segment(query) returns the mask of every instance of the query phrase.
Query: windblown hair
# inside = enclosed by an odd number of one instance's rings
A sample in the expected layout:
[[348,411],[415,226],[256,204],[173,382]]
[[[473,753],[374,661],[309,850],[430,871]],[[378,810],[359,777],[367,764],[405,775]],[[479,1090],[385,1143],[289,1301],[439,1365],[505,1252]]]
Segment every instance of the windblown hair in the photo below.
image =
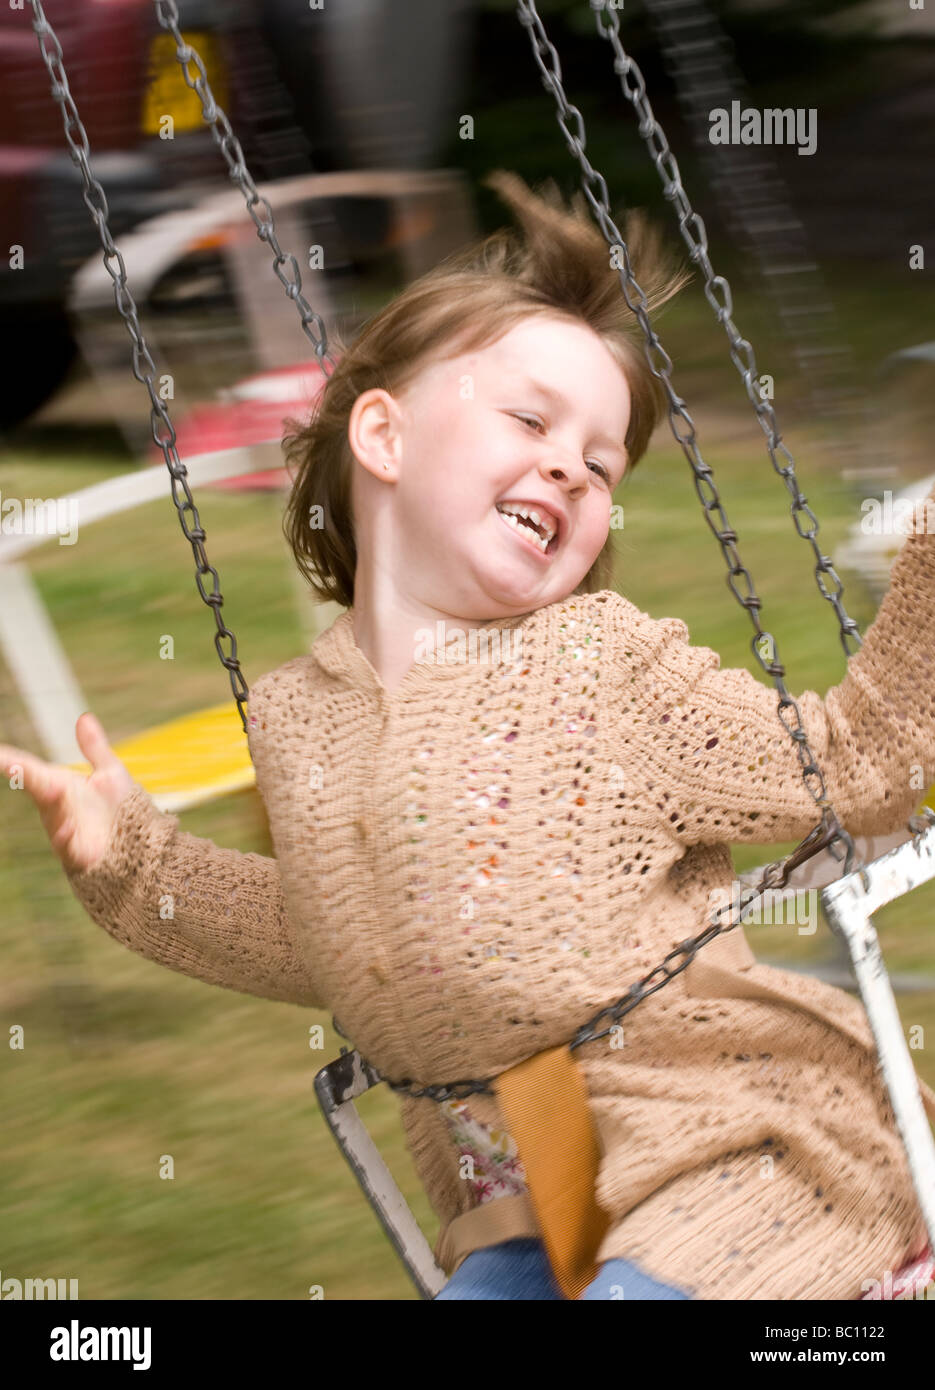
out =
[[[307,425],[287,419],[283,446],[293,483],[282,526],[298,566],[318,597],[352,607],[357,556],[352,500],[353,455],[347,437],[351,408],[363,391],[380,387],[392,395],[405,390],[426,366],[492,345],[520,321],[535,315],[564,317],[594,330],[625,374],[631,394],[631,414],[625,440],[628,475],[644,455],[665,407],[665,391],[645,360],[643,331],[626,301],[608,244],[589,216],[583,194],[575,194],[570,213],[552,179],[533,193],[518,175],[499,170],[483,180],[510,207],[524,234],[504,228],[447,258],[400,293],[366,324],[350,347],[336,341],[338,363],[321,392]],[[652,311],[676,294],[692,276],[666,252],[658,229],[638,210],[630,210],[623,228],[631,269]],[[613,545],[612,532],[577,592],[595,592],[613,585]],[[314,506],[320,506],[322,525],[313,527],[309,520]]]

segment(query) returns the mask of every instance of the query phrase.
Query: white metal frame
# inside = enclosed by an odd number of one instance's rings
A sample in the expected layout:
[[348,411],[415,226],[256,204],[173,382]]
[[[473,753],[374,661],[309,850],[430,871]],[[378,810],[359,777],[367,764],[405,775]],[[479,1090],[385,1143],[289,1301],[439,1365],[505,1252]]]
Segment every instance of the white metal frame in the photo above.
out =
[[[0,648],[23,700],[47,760],[66,765],[86,760],[75,738],[75,722],[88,706],[54,626],[24,559],[35,549],[56,539],[54,531],[28,535],[0,534]],[[90,486],[55,501],[59,514],[70,514],[73,505],[79,529],[157,499],[171,500],[171,478],[164,465],[143,468]],[[257,472],[282,468],[282,455],[266,449],[266,457],[256,451],[263,445],[252,445],[195,456],[185,460],[188,479],[193,487]],[[154,798],[160,809],[171,809]],[[267,442],[279,444],[278,437]]]
[[853,872],[821,891],[821,902],[833,930],[844,938],[852,961],[898,1127],[929,1236],[931,1247],[935,1252],[935,1144],[919,1091],[917,1077],[911,1060],[871,913],[935,877],[935,818],[929,813],[932,824],[920,834],[858,871]]
[[448,1277],[438,1264],[420,1227],[356,1110],[355,1100],[372,1087],[382,1083],[382,1078],[357,1052],[342,1047],[340,1056],[317,1073],[314,1084],[320,1108],[338,1145],[376,1216],[423,1299],[431,1300],[445,1286]]

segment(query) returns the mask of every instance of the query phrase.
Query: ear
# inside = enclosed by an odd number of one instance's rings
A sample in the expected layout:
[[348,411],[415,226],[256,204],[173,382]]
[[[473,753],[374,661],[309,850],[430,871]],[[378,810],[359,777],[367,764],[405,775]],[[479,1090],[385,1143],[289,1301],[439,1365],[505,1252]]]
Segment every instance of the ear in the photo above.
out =
[[391,394],[381,388],[371,388],[357,397],[351,410],[348,423],[348,441],[355,458],[372,474],[384,481],[397,481],[402,456],[401,411]]

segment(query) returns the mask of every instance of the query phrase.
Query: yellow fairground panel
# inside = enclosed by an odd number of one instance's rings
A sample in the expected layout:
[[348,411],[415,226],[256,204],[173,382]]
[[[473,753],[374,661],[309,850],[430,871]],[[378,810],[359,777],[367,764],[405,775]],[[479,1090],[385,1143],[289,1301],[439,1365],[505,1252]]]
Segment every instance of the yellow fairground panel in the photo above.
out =
[[[204,123],[201,101],[197,93],[186,83],[176,55],[176,43],[172,34],[164,33],[151,38],[146,83],[143,90],[140,121],[142,133],[160,136],[166,116],[171,116],[173,132],[202,129]],[[216,36],[205,32],[182,31],[183,40],[199,50],[216,101],[225,111],[229,104],[227,72]],[[188,69],[191,78],[197,76],[194,66],[189,60]]]
[[[131,775],[153,798],[160,809],[173,812],[204,803],[228,793],[255,785],[255,773],[237,707],[232,700],[151,728],[112,747]],[[90,773],[91,766],[87,762],[69,765],[75,770]]]

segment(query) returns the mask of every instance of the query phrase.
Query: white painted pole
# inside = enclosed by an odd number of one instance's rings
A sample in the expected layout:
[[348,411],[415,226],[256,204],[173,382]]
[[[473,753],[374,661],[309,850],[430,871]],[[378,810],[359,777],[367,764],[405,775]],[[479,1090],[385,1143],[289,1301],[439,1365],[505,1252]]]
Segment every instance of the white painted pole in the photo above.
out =
[[75,735],[75,723],[87,705],[47,611],[25,564],[0,565],[0,647],[21,695],[46,759],[61,764],[85,761]]

